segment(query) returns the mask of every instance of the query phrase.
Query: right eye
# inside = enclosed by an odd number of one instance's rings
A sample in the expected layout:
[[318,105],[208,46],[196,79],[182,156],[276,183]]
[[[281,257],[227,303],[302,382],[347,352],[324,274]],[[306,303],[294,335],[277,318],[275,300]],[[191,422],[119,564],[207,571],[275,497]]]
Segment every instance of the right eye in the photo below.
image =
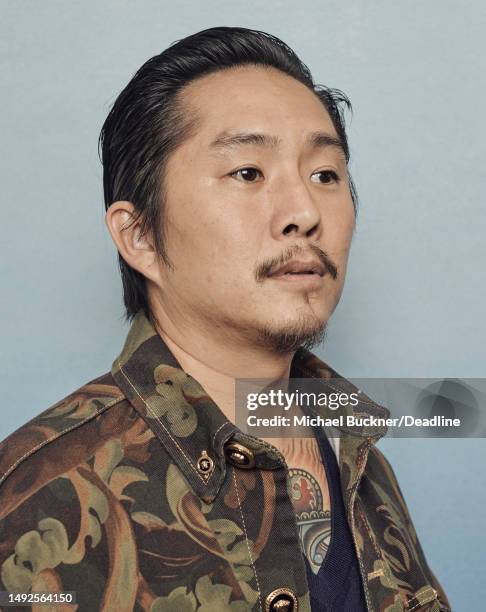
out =
[[243,182],[256,182],[257,176],[263,176],[260,170],[252,167],[246,167],[239,169],[232,172],[229,175]]

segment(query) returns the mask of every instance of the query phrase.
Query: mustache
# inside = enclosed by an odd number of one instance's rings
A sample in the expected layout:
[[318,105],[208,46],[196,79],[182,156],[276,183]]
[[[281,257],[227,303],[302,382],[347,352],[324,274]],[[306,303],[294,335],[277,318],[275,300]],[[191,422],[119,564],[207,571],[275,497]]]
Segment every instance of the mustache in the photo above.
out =
[[279,256],[258,265],[256,272],[256,277],[258,282],[262,282],[266,278],[267,278],[272,270],[285,264],[288,262],[293,260],[296,256],[300,255],[305,256],[309,249],[313,257],[319,260],[334,280],[338,277],[338,271],[337,267],[326,252],[316,245],[309,245],[308,250],[307,250],[297,245],[291,247],[290,247]]

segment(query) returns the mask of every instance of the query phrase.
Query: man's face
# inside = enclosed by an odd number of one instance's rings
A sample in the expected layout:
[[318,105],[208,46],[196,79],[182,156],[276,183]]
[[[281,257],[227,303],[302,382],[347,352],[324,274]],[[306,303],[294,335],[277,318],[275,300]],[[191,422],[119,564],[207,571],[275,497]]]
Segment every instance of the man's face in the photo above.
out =
[[[336,139],[337,135],[329,115],[317,97],[301,83],[275,69],[244,66],[206,76],[188,85],[183,93],[184,108],[201,119],[196,134],[187,139],[169,158],[165,178],[166,207],[165,214],[167,252],[174,268],[168,269],[160,263],[161,284],[155,290],[155,297],[175,324],[188,321],[224,339],[264,346],[270,350],[282,352],[295,350],[300,343],[309,346],[322,339],[326,322],[337,305],[342,291],[355,218],[343,150],[320,137],[318,144],[310,144],[310,138],[318,132]],[[314,273],[269,275],[282,265],[296,260],[318,262],[325,274]]]

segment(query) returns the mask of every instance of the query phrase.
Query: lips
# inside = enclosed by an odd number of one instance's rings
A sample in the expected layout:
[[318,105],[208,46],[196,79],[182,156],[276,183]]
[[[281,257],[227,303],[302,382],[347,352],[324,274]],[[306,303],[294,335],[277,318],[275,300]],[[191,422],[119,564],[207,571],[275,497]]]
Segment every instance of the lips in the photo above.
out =
[[269,276],[298,275],[303,275],[305,274],[310,275],[314,274],[323,277],[326,271],[322,263],[321,262],[312,260],[310,261],[303,261],[302,260],[289,262],[282,266],[272,273]]

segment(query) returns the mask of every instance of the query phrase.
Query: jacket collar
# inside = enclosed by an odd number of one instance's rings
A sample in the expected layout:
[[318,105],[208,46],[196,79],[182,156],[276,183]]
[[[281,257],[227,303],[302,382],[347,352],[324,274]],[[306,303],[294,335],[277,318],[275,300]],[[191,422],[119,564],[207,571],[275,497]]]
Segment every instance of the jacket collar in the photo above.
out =
[[[281,468],[283,457],[277,449],[260,439],[245,433],[229,420],[197,381],[185,372],[143,311],[139,310],[133,320],[120,355],[113,362],[111,372],[117,384],[128,400],[151,428],[189,482],[195,492],[208,503],[214,500],[225,478],[226,462],[224,446],[231,437],[252,450],[256,466],[265,469]],[[338,378],[340,390],[350,393],[359,391],[356,387],[308,350],[301,347],[295,354],[292,362],[291,377],[321,379],[324,387],[327,379],[333,378],[333,386]],[[389,417],[389,410],[375,403],[360,391],[357,406],[347,408],[349,414]],[[338,427],[341,437],[348,435],[368,439],[371,444],[386,433],[387,427],[344,427]],[[198,468],[198,461],[205,453],[213,460],[214,466],[210,476],[205,478]]]

